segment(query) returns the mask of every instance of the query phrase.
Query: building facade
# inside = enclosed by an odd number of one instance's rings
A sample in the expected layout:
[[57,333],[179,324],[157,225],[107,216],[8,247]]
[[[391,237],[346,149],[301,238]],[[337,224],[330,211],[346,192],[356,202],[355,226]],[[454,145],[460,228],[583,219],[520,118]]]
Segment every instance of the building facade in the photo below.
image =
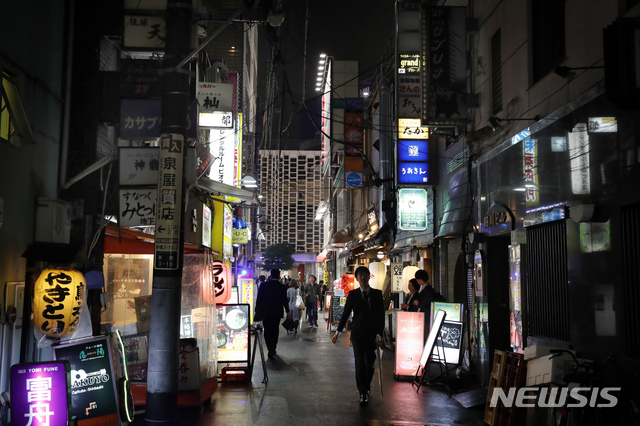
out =
[[322,250],[323,238],[323,224],[315,219],[315,211],[322,197],[323,185],[321,177],[321,151],[260,150],[259,155],[258,180],[259,192],[262,196],[258,213],[256,233],[256,252],[260,253],[273,244],[286,243],[291,245],[295,248],[294,262],[309,264],[305,274],[319,275],[315,265],[316,255]]

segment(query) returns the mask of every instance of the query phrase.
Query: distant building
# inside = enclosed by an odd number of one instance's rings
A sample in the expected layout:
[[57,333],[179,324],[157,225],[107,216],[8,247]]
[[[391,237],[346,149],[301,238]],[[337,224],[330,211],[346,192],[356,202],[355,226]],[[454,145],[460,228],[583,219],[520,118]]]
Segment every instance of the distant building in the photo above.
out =
[[285,243],[293,245],[297,254],[316,254],[322,250],[322,222],[314,220],[315,210],[322,197],[321,162],[321,151],[290,151],[261,150],[259,156],[259,192],[263,197],[261,201],[262,206],[258,212],[257,251],[262,252],[267,247],[274,244]]

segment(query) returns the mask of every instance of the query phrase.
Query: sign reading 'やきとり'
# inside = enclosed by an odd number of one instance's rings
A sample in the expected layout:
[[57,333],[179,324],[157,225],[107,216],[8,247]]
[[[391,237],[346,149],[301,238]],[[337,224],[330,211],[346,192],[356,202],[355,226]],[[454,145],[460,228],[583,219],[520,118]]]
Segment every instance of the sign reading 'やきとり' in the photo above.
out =
[[80,320],[80,314],[85,300],[86,284],[83,274],[76,270],[69,268],[47,268],[40,275],[36,281],[34,288],[34,300],[33,304],[34,328],[49,337],[54,338],[70,335],[76,328]]

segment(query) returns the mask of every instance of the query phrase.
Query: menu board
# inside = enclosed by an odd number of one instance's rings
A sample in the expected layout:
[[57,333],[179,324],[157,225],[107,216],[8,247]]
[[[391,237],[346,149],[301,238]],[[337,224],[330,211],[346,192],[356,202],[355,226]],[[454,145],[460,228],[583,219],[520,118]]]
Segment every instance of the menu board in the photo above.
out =
[[419,364],[419,360],[423,350],[424,332],[424,314],[420,312],[411,312],[399,311],[397,315],[396,347],[395,368],[395,374],[399,376],[412,376],[416,374]]
[[459,363],[462,339],[463,322],[454,321],[444,321],[441,328],[437,344],[444,346],[444,355],[446,363],[455,364]]
[[71,370],[72,416],[76,417],[79,426],[86,425],[120,425],[120,419],[118,410],[119,406],[116,394],[116,378],[113,371],[111,349],[107,336],[83,341],[79,343],[52,346],[55,360],[68,360]]
[[344,311],[344,305],[342,302],[343,297],[334,295],[331,300],[332,318],[331,323],[339,323],[341,319],[342,315]]
[[249,330],[250,310],[248,304],[231,304],[229,305],[222,305],[217,307],[217,340],[218,362],[248,362],[249,358]]

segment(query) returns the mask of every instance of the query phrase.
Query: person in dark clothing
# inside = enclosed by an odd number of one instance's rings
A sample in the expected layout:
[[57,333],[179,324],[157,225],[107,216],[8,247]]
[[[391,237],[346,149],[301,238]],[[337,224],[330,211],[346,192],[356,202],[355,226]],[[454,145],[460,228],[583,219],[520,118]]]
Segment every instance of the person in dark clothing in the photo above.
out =
[[418,300],[418,312],[425,312],[425,318],[427,329],[430,321],[431,304],[435,299],[437,293],[429,283],[428,285],[429,275],[426,271],[421,269],[415,272],[415,278],[420,285],[419,295]]
[[406,299],[406,303],[401,303],[401,309],[405,311],[413,312],[417,312],[419,308],[419,292],[420,286],[415,277],[408,282],[409,293]]
[[278,341],[280,320],[283,318],[283,308],[286,312],[288,317],[290,317],[287,295],[286,294],[286,287],[280,283],[279,279],[280,273],[279,269],[275,268],[270,271],[270,278],[259,287],[257,296],[254,320],[263,322],[265,342],[268,350],[268,358],[273,359],[277,353],[276,349]]
[[375,353],[376,345],[380,345],[384,329],[385,313],[382,291],[369,287],[370,272],[367,267],[361,266],[355,270],[355,277],[360,284],[360,288],[350,291],[347,297],[343,313],[336,332],[332,338],[333,343],[336,343],[352,312],[354,316],[351,327],[351,340],[354,354],[356,383],[360,394],[360,404],[365,406],[368,402],[371,382],[373,378],[375,369]]
[[321,293],[320,307],[319,309],[320,311],[324,311],[325,303],[326,305],[325,296],[328,289],[328,288],[326,284],[325,285],[323,280],[320,280],[319,285],[320,283]]

